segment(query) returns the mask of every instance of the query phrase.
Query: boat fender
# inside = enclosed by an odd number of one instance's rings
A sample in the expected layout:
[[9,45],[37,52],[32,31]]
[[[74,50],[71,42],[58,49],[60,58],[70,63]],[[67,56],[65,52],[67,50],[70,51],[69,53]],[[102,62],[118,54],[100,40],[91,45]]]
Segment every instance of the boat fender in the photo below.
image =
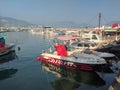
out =
[[38,62],[41,61],[41,56],[38,56],[37,59]]

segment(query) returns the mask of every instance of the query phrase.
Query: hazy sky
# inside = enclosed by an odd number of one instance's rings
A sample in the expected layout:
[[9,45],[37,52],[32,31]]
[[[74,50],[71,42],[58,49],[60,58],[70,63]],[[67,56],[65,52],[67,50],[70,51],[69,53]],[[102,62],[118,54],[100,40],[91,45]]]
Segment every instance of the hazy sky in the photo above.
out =
[[34,23],[48,23],[61,22],[65,22],[69,21],[77,23],[90,23],[94,22],[97,23],[98,19],[98,15],[100,11],[102,14],[102,19],[104,23],[114,20],[120,21],[120,0],[0,0],[0,16],[16,18],[17,19],[25,20]]

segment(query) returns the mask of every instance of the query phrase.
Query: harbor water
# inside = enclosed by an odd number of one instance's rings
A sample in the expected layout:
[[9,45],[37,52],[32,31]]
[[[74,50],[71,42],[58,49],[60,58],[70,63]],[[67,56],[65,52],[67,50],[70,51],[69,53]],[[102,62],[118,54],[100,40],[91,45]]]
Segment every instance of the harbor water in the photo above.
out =
[[115,76],[117,76],[118,71],[110,72],[102,72],[104,71],[98,72],[78,71],[56,67],[56,66],[45,63],[43,63],[36,60],[37,56],[39,56],[42,50],[46,50],[51,47],[51,45],[49,41],[49,37],[44,36],[40,35],[34,35],[28,32],[22,31],[24,32],[12,32],[0,33],[1,35],[3,34],[7,35],[7,42],[13,43],[16,45],[15,50],[16,51],[8,54],[8,55],[0,57],[1,58],[0,63],[0,90],[108,90],[108,87],[113,83]]

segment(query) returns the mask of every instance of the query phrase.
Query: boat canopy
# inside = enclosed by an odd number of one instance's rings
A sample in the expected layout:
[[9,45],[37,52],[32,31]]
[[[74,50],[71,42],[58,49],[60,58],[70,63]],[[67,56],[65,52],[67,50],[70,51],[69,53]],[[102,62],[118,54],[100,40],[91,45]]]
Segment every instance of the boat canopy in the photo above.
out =
[[6,40],[6,35],[5,35],[1,37],[0,38],[0,42],[4,42],[5,44]]
[[0,38],[0,48],[3,48],[5,45],[6,39],[6,35],[5,35],[1,37]]
[[67,36],[58,36],[57,39],[60,40],[64,40],[62,41],[67,40],[73,40],[77,39],[77,37]]

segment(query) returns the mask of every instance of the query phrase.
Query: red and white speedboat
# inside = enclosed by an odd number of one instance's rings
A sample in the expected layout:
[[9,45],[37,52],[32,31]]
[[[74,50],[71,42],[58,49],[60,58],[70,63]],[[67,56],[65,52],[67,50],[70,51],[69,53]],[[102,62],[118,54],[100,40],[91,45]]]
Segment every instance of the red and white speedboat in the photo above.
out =
[[74,69],[88,70],[92,70],[96,67],[101,66],[106,64],[106,63],[105,59],[102,58],[97,56],[88,54],[82,53],[79,54],[78,52],[72,55],[66,56],[60,56],[54,53],[51,53],[45,52],[43,53],[42,53],[40,58],[41,58],[42,61],[46,62],[59,66],[61,66]]
[[[67,51],[67,56],[60,55],[59,56],[57,51],[51,52],[42,52],[41,56],[40,56],[36,59],[41,59],[42,61],[47,62],[51,64],[57,65],[58,66],[62,66],[68,68],[76,69],[81,70],[94,70],[95,67],[99,67],[105,65],[106,63],[105,59],[102,58],[98,56],[91,54],[82,53],[78,50],[80,49],[73,49],[75,50]],[[69,38],[72,39],[72,37]],[[68,38],[67,39],[68,41]]]

